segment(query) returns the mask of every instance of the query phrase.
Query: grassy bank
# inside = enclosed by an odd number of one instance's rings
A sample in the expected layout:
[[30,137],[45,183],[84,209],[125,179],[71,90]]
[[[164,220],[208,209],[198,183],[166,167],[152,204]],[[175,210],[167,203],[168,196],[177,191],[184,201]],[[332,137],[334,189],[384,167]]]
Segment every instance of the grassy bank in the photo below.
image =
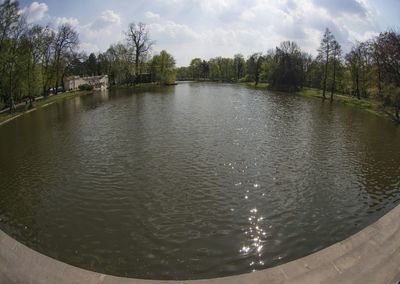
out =
[[[334,103],[339,103],[348,105],[356,107],[377,115],[389,118],[389,115],[380,109],[381,102],[375,99],[366,98],[358,99],[356,97],[352,97],[345,95],[334,93]],[[294,93],[295,95],[307,97],[316,98],[322,100],[323,96],[322,95],[322,90],[311,88],[304,88],[299,91]],[[254,82],[246,82],[244,83],[237,83],[240,85],[247,86],[252,88],[263,89],[268,89],[268,83],[260,83],[256,88]],[[326,100],[329,104],[330,100],[330,92],[326,92]],[[292,93],[282,92],[281,93],[290,94]]]
[[4,113],[0,114],[0,125],[5,123],[22,115],[26,113],[28,113],[38,109],[46,107],[52,104],[65,99],[71,98],[88,94],[93,93],[90,91],[78,91],[76,92],[68,92],[50,96],[49,97],[38,100],[33,103],[33,108],[28,109],[26,105],[18,107],[16,111],[15,111],[10,114],[8,111]]
[[157,83],[139,83],[141,84],[137,84],[133,85],[129,84],[116,85],[110,86],[110,89],[139,89],[139,90],[143,89],[147,89],[163,87],[167,86],[165,85],[161,85]]
[[[358,99],[354,97],[347,96],[335,93],[333,98],[334,102],[348,105],[356,107],[377,115],[384,116],[388,116],[384,112],[380,111],[380,102],[376,100],[367,98]],[[295,94],[297,95],[307,97],[317,98],[322,100],[323,96],[322,95],[322,90],[315,89],[309,88],[305,88]],[[327,92],[326,95],[327,99],[326,100],[328,103],[330,100],[330,92]]]

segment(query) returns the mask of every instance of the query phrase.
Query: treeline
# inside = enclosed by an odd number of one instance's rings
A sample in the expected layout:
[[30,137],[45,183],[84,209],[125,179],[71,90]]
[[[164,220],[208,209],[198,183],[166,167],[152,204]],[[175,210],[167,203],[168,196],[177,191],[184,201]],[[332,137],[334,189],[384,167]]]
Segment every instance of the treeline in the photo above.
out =
[[57,29],[50,26],[28,25],[25,18],[21,13],[18,1],[6,0],[0,3],[0,109],[9,108],[11,112],[15,110],[16,103],[28,100],[31,107],[35,97],[48,95],[63,90],[64,78],[71,75],[91,76],[96,75],[109,75],[111,85],[135,84],[142,82],[157,82],[165,84],[173,84],[175,80],[175,59],[165,51],[152,57],[150,52],[154,43],[150,38],[146,25],[142,23],[129,25],[125,42],[112,45],[106,52],[97,55],[93,54],[87,55],[79,50],[79,36],[76,30],[69,24],[62,24]]
[[47,95],[50,89],[56,94],[70,64],[77,55],[76,51],[78,47],[79,41],[77,32],[68,24],[61,25],[55,30],[47,26],[43,26],[37,25],[29,26],[26,22],[25,18],[19,13],[19,5],[17,1],[6,0],[0,6],[0,101],[12,111],[15,107],[15,102],[24,99],[28,99],[31,105],[34,97],[42,95]]
[[176,79],[175,58],[164,50],[157,54],[151,57],[151,49],[154,43],[150,38],[149,32],[145,24],[141,23],[131,23],[125,33],[125,42],[111,45],[106,52],[96,55],[92,53],[87,60],[76,66],[74,73],[79,74],[87,72],[92,75],[105,74],[109,74],[109,80],[111,85],[131,85],[141,83],[157,82],[163,84],[174,84]]
[[288,41],[283,42],[276,48],[265,53],[256,53],[246,58],[239,53],[232,58],[216,57],[207,61],[199,58],[194,58],[188,67],[181,67],[177,69],[177,80],[206,80],[228,82],[253,82],[257,86],[260,82],[267,83],[270,89],[284,91],[298,91],[305,87],[321,89],[324,100],[328,95],[332,101],[335,93],[352,96],[359,99],[366,98],[374,98],[382,102],[382,106],[395,120],[400,121],[400,33],[393,31],[387,31],[372,39],[355,44],[349,53],[343,54],[341,46],[330,31],[327,28],[324,34],[316,57],[302,51],[300,47],[294,42]]

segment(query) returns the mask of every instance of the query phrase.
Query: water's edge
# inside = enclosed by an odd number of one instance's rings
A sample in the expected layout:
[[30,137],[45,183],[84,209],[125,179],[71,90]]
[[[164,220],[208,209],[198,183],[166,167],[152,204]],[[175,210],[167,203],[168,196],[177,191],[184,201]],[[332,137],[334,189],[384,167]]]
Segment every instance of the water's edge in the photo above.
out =
[[200,280],[176,281],[167,281],[147,280],[118,277],[84,270],[50,258],[35,251],[18,242],[0,230],[0,282],[5,283],[128,283],[218,283],[291,283],[299,283],[395,283],[400,277],[400,226],[400,207],[399,205],[373,224],[345,240],[335,244],[318,252],[291,262],[271,268],[251,273],[228,277]]

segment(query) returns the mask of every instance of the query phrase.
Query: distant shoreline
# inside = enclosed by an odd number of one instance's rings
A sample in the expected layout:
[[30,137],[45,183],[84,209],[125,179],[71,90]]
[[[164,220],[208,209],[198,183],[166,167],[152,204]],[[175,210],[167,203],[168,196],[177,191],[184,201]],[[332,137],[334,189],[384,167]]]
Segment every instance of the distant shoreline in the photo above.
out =
[[[75,92],[70,92],[60,93],[56,95],[52,95],[47,97],[41,97],[34,102],[33,108],[27,110],[23,102],[18,105],[18,110],[10,114],[7,109],[0,112],[0,126],[5,124],[25,114],[50,105],[61,100],[94,93],[91,91],[77,91]],[[379,101],[372,99],[358,99],[353,97],[337,94],[335,95],[333,103],[337,103],[349,105],[387,119],[393,120],[392,117],[381,109]],[[145,83],[133,85],[115,85],[110,87],[109,89],[137,89],[139,90],[161,88],[179,85],[179,83],[211,83],[220,84],[224,83],[228,84],[237,85],[263,90],[268,90],[268,83],[260,83],[256,86],[252,82],[240,83],[205,80],[200,81],[176,81],[176,83],[172,85],[162,85],[154,83]],[[273,92],[312,98],[323,100],[321,90],[310,88],[304,88],[301,90],[296,92],[272,91]],[[330,103],[329,99],[326,99],[327,103]]]

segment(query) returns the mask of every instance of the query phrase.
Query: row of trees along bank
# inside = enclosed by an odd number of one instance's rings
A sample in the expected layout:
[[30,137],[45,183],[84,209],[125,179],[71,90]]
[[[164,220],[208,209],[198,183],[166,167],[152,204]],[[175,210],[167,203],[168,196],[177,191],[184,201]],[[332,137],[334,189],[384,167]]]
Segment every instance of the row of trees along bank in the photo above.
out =
[[66,76],[75,75],[87,76],[108,74],[112,85],[131,84],[143,82],[157,82],[165,84],[171,84],[175,82],[175,59],[165,51],[151,57],[151,49],[154,44],[144,23],[130,24],[126,33],[126,39],[124,43],[113,44],[105,53],[87,55],[79,50],[79,36],[76,30],[69,24],[63,24],[55,28],[51,26],[29,25],[20,10],[18,1],[4,0],[0,6],[0,109],[9,108],[11,112],[15,110],[15,104],[24,101],[28,101],[31,107],[35,97],[46,96],[51,92],[57,94],[58,91],[63,89],[63,80]]
[[177,69],[177,80],[204,80],[228,82],[253,82],[257,86],[260,82],[267,83],[270,89],[282,91],[298,91],[305,87],[321,89],[324,100],[327,96],[333,101],[335,92],[360,99],[367,98],[373,98],[382,102],[382,108],[396,120],[400,123],[400,33],[393,31],[387,31],[368,41],[356,43],[352,48],[350,52],[344,55],[340,44],[327,28],[318,49],[318,54],[315,58],[311,55],[304,52],[295,42],[289,41],[282,42],[278,47],[265,53],[255,53],[246,58],[239,53],[232,58],[216,57],[207,61],[199,58],[194,58],[188,67],[181,67]]
[[31,105],[34,97],[47,93],[50,88],[54,88],[54,92],[58,93],[58,87],[61,83],[69,64],[76,53],[79,41],[77,32],[71,26],[66,24],[62,25],[55,29],[38,25],[29,26],[26,22],[25,18],[20,14],[18,1],[6,0],[0,7],[0,98],[4,105],[10,107],[11,112],[13,110],[15,103],[23,99],[29,99]]

